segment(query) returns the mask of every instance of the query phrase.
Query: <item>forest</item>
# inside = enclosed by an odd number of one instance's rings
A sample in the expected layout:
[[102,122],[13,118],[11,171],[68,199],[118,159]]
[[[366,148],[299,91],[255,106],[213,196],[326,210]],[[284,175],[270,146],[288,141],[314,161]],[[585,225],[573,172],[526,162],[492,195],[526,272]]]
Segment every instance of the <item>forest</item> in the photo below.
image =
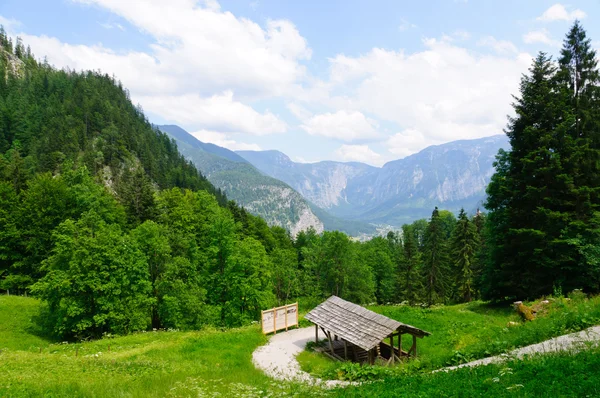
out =
[[226,198],[226,194],[214,188],[177,150],[177,145],[149,123],[141,107],[133,105],[125,88],[115,77],[92,71],[59,70],[37,59],[19,38],[15,42],[0,28],[0,290],[10,294],[32,295],[43,300],[42,325],[49,334],[61,339],[83,339],[155,329],[197,329],[207,326],[236,327],[258,320],[261,309],[297,300],[307,309],[333,294],[357,303],[402,303],[425,306],[467,302],[480,298],[498,301],[532,298],[579,289],[592,293],[600,291],[600,213],[600,97],[596,55],[580,23],[572,25],[557,61],[541,52],[522,81],[514,103],[515,112],[506,129],[513,149],[498,153],[496,171],[489,186],[485,212],[453,214],[435,207],[429,220],[419,220],[396,231],[361,243],[338,231],[304,231],[293,237],[281,227],[273,227]]

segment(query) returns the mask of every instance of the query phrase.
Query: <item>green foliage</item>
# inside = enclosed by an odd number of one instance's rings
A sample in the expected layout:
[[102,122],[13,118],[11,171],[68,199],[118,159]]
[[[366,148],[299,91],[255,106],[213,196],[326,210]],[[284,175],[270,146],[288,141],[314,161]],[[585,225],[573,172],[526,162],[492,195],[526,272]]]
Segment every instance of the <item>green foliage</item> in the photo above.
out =
[[105,333],[129,333],[133,331],[148,328],[148,315],[152,301],[149,295],[152,286],[148,279],[148,265],[142,253],[133,239],[123,233],[118,225],[106,223],[92,211],[83,215],[79,221],[67,220],[58,227],[55,233],[56,245],[51,256],[43,262],[43,268],[47,274],[32,286],[32,292],[47,302],[45,315],[55,334],[60,337],[98,337]]
[[596,54],[579,22],[575,22],[565,40],[557,65],[544,53],[540,53],[534,61],[529,74],[523,77],[520,86],[520,97],[516,98],[514,105],[516,116],[510,120],[506,131],[513,149],[509,152],[500,152],[497,158],[496,171],[488,188],[489,230],[487,244],[490,254],[483,277],[483,290],[485,297],[496,299],[513,298],[530,298],[552,293],[555,287],[568,291],[579,287],[593,292],[600,290],[600,270],[597,265],[595,247],[600,229],[598,213],[600,206],[600,137],[598,127],[600,123],[600,105],[597,98],[600,87],[600,78],[597,68]]
[[435,303],[442,302],[446,302],[447,296],[449,292],[449,258],[447,250],[447,245],[448,235],[444,220],[440,216],[436,206],[424,236],[423,272],[425,281],[424,284],[425,291],[424,291],[426,303],[430,306]]
[[452,234],[450,245],[453,261],[456,291],[460,301],[464,302],[468,302],[478,295],[475,286],[474,276],[478,273],[478,266],[476,256],[478,252],[480,243],[476,226],[467,216],[463,209],[461,209],[458,220]]

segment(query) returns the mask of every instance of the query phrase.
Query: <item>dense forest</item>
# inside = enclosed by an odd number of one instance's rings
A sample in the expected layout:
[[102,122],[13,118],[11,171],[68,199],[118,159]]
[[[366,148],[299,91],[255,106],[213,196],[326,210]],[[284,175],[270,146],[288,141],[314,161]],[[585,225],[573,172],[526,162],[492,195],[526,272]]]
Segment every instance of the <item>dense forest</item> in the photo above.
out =
[[507,127],[513,150],[498,154],[497,170],[488,189],[487,215],[479,212],[471,217],[434,208],[430,220],[419,220],[385,236],[360,243],[339,232],[304,231],[293,237],[281,227],[273,227],[224,197],[178,152],[175,143],[149,123],[140,107],[133,106],[126,90],[115,78],[98,72],[59,70],[35,58],[18,38],[14,43],[0,28],[0,289],[11,294],[31,294],[44,300],[44,325],[48,332],[62,338],[84,338],[156,328],[196,329],[206,325],[237,326],[257,320],[261,309],[299,299],[306,308],[333,294],[358,303],[401,303],[425,305],[469,301],[482,297],[497,300],[532,297],[575,288],[599,291],[598,205],[600,200],[598,75],[594,53],[578,22],[569,33],[557,65],[545,54],[540,54],[521,83],[521,92],[514,103],[516,114]]

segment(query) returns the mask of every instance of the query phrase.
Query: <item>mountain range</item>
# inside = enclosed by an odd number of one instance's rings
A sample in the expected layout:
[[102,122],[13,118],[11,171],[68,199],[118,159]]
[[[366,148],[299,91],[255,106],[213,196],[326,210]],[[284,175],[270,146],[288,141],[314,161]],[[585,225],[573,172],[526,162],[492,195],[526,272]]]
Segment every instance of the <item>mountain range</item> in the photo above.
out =
[[383,167],[374,167],[363,163],[326,161],[315,163],[296,163],[283,153],[276,151],[237,151],[240,155],[267,175],[284,181],[313,203],[337,217],[377,224],[388,224],[396,227],[419,218],[429,217],[434,206],[457,212],[462,207],[471,212],[481,205],[485,197],[485,190],[494,171],[493,164],[499,149],[509,147],[508,137],[504,134],[479,139],[455,141],[440,145],[428,147],[417,153],[404,158],[386,163]]
[[157,127],[174,139],[180,152],[187,158],[192,161],[211,183],[225,192],[228,198],[234,200],[253,214],[261,216],[270,224],[284,227],[293,235],[312,226],[317,232],[321,232],[325,229],[332,230],[340,230],[351,235],[372,234],[376,229],[369,224],[356,221],[338,219],[308,201],[286,183],[262,173],[241,156],[225,148],[209,143],[202,142],[178,126],[172,125],[166,125]]
[[234,151],[201,141],[177,126],[158,126],[176,141],[180,151],[197,166],[215,186],[224,190],[227,195],[253,213],[264,217],[269,223],[282,226],[293,234],[312,225],[317,231],[337,229],[352,235],[373,234],[377,227],[397,227],[420,218],[427,218],[435,206],[457,212],[462,206],[470,213],[482,206],[485,196],[485,189],[494,171],[493,163],[499,148],[509,148],[508,137],[501,135],[472,140],[462,140],[429,147],[405,158],[389,162],[380,168],[357,162],[324,161],[315,163],[297,163],[280,151]]

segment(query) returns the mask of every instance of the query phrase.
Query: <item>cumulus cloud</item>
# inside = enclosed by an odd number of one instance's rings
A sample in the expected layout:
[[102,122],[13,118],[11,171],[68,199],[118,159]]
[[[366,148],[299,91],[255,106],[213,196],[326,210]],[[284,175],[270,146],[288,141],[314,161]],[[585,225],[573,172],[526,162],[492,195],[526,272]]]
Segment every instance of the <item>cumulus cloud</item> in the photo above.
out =
[[550,46],[560,46],[560,42],[551,38],[550,34],[547,29],[540,29],[542,30],[533,31],[526,33],[523,37],[523,41],[528,44],[541,43]]
[[260,146],[256,144],[252,144],[235,141],[226,134],[218,132],[205,130],[200,130],[198,131],[190,133],[199,140],[206,143],[211,143],[234,151],[239,150],[252,150],[257,151],[261,150]]
[[449,39],[425,39],[425,50],[408,54],[403,51],[394,51],[378,48],[358,57],[339,55],[331,59],[330,81],[335,88],[347,91],[342,95],[333,96],[326,102],[329,106],[369,113],[380,120],[395,123],[406,137],[419,131],[415,141],[405,151],[400,144],[394,147],[397,155],[407,155],[434,143],[488,136],[500,133],[506,124],[506,115],[511,113],[512,94],[517,94],[521,74],[530,66],[532,56],[526,53],[517,53],[508,55],[482,54],[457,45]]
[[220,94],[205,98],[193,94],[166,96],[159,95],[145,96],[137,98],[144,108],[162,116],[172,121],[182,123],[195,129],[200,126],[206,129],[224,132],[238,132],[256,135],[263,135],[286,132],[287,124],[269,111],[262,113],[257,112],[252,107],[234,100],[231,90]]
[[[216,0],[172,0],[166,8],[162,0],[71,0],[75,2],[102,7],[123,18],[136,28],[152,38],[149,52],[135,51],[118,52],[100,45],[80,45],[65,43],[53,37],[20,34],[38,56],[47,56],[50,63],[60,68],[65,67],[78,70],[90,69],[116,76],[130,91],[132,99],[151,112],[164,118],[184,125],[189,129],[202,129],[227,133],[233,131],[258,135],[285,132],[288,125],[277,116],[268,111],[258,112],[250,105],[254,99],[281,97],[293,90],[304,80],[306,73],[301,61],[311,59],[311,50],[292,22],[285,20],[267,20],[263,26],[244,18],[238,18],[231,13],[222,11]],[[102,25],[108,29],[123,29],[122,24],[108,23]]]
[[106,22],[104,23],[99,23],[101,27],[102,27],[108,30],[117,29],[122,30],[120,31],[125,31],[125,29],[122,25],[117,23]]
[[381,165],[382,161],[381,155],[377,153],[370,149],[368,145],[352,145],[344,144],[334,152],[341,161],[356,161],[376,165]]
[[582,19],[587,16],[585,12],[579,9],[576,9],[572,11],[568,11],[564,5],[557,3],[552,6],[546,10],[543,14],[535,19],[542,21],[572,21],[576,19]]
[[20,22],[14,19],[10,19],[2,16],[1,14],[0,16],[0,25],[4,26],[4,27],[9,33],[14,29],[20,26]]
[[310,118],[312,115],[312,113],[302,106],[296,103],[288,103],[287,106],[288,110],[298,119],[300,120],[304,120]]
[[400,31],[404,31],[415,28],[418,26],[414,24],[403,18],[402,18],[398,27],[398,28]]
[[432,141],[426,137],[423,133],[415,129],[408,129],[390,136],[386,141],[386,146],[391,154],[395,155],[396,158],[403,158],[416,152],[428,146],[443,143],[439,141]]
[[312,135],[317,135],[331,138],[347,142],[372,139],[378,136],[376,129],[378,125],[376,121],[367,117],[362,113],[358,111],[353,111],[341,110],[334,113],[326,113],[313,116],[306,120],[301,127],[307,132]]
[[[204,1],[199,7],[194,0],[172,0],[166,8],[163,0],[76,0],[80,3],[100,6],[127,20],[131,24],[154,38],[150,54],[143,66],[148,73],[144,75],[121,77],[127,86],[139,86],[142,79],[150,90],[155,84],[147,84],[156,80],[166,83],[156,87],[156,91],[163,92],[167,90],[174,92],[185,90],[208,94],[233,88],[236,93],[255,96],[266,95],[281,95],[305,77],[306,70],[298,61],[310,59],[311,51],[306,41],[291,22],[286,20],[268,20],[264,28],[249,19],[235,17],[232,13],[222,11],[216,1]],[[135,62],[131,54],[121,54],[113,64],[105,66],[107,72],[120,75],[121,69]]]
[[491,36],[487,36],[480,39],[477,43],[478,46],[487,47],[492,48],[496,53],[501,54],[513,54],[518,53],[518,49],[512,42],[504,40],[499,40]]

